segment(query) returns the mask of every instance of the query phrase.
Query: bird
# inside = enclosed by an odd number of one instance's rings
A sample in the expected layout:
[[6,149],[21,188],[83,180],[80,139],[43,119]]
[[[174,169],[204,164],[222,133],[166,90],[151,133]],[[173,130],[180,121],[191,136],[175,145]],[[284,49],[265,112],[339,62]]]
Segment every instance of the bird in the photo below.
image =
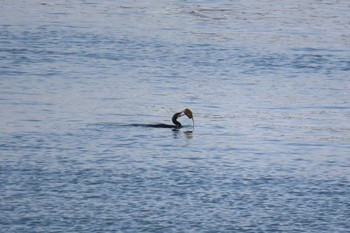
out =
[[182,111],[174,114],[172,118],[172,121],[176,127],[176,128],[180,128],[182,127],[181,123],[177,121],[178,118],[183,116],[186,115],[190,120],[191,118],[193,122],[193,126],[194,128],[194,123],[193,114],[191,110],[187,108]]
[[172,118],[172,121],[174,125],[164,124],[163,123],[159,124],[132,124],[132,126],[140,126],[158,128],[168,128],[179,129],[183,126],[182,125],[177,119],[181,117],[186,115],[189,119],[192,119],[193,125],[193,129],[194,127],[194,121],[193,114],[191,110],[187,108],[186,108],[180,112],[175,113]]

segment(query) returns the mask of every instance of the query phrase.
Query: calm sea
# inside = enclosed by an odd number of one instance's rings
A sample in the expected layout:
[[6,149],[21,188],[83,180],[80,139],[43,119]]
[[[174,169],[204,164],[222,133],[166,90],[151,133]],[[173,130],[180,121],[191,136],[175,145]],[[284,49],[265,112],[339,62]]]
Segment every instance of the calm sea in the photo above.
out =
[[[37,0],[19,1],[2,0],[0,6],[0,232],[258,232],[350,232],[350,3],[346,1],[293,0],[277,1],[237,0],[119,1],[108,0],[54,1]],[[195,128],[191,133],[192,121],[184,117],[179,119],[185,127],[177,131],[159,128],[135,127],[129,124],[171,123],[172,114],[189,107],[194,112]]]

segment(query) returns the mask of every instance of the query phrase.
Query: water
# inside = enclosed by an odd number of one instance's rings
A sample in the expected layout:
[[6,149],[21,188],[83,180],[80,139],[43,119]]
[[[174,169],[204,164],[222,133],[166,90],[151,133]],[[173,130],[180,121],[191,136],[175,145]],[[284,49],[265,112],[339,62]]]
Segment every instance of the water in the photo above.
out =
[[[348,232],[350,228],[350,91],[350,24],[348,15],[350,6],[346,1],[215,1],[149,1],[145,2],[121,1],[23,1],[15,2],[4,0],[0,7],[0,224],[0,232]],[[178,130],[125,126],[129,124],[170,123],[171,115],[187,107],[194,112],[195,130],[190,133],[192,121],[181,118],[185,128]]]

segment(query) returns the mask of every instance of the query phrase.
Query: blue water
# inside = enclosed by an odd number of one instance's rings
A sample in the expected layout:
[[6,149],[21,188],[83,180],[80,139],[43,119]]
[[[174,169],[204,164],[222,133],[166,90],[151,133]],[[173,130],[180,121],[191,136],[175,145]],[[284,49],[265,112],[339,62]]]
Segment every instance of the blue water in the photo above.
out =
[[[349,4],[345,1],[214,1],[107,1],[4,1],[0,5],[0,232],[350,232],[350,42]],[[192,133],[192,121],[185,118],[179,119],[185,127],[179,130],[134,127],[129,124],[171,123],[171,115],[188,107],[194,112],[195,128]]]

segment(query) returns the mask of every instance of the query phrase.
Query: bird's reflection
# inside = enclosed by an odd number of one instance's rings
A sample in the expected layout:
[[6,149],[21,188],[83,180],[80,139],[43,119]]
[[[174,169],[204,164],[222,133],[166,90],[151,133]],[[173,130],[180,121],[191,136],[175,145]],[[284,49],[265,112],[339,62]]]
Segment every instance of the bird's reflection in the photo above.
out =
[[193,130],[189,130],[182,132],[184,131],[177,130],[173,130],[173,137],[174,139],[178,139],[183,138],[184,135],[186,139],[189,140],[193,139]]

